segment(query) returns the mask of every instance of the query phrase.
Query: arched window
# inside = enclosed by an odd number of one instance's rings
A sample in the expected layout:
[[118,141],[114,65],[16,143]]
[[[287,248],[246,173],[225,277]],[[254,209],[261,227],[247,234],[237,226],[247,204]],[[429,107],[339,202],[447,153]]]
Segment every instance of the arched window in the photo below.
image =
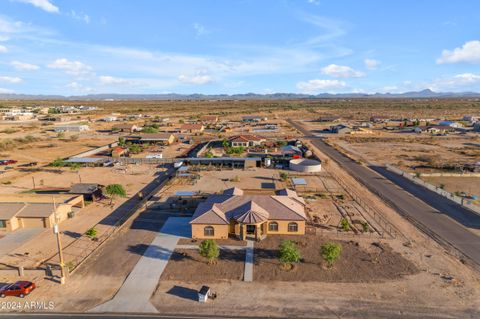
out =
[[270,222],[269,225],[269,231],[276,232],[278,231],[278,223],[276,222]]
[[204,229],[204,236],[209,237],[213,237],[214,235],[214,227],[210,226],[205,226]]
[[292,222],[288,224],[288,232],[298,232],[298,224],[294,222]]

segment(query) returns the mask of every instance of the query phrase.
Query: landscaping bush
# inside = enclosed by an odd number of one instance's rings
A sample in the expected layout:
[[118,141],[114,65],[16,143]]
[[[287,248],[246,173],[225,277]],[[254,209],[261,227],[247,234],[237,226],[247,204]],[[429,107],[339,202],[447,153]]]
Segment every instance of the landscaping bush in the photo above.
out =
[[345,218],[342,218],[340,222],[340,226],[343,231],[350,231],[351,228],[350,225],[349,221]]
[[199,251],[200,255],[208,259],[208,264],[213,264],[219,256],[220,250],[217,244],[214,240],[208,239],[203,241],[202,241],[199,247]]
[[279,177],[280,175],[280,179],[281,181],[285,181],[287,180],[289,176],[288,173],[284,172],[280,172]]
[[340,255],[341,255],[342,247],[340,244],[334,243],[327,243],[321,246],[321,254],[325,261],[327,261],[329,267],[332,267],[334,262],[339,259]]
[[301,255],[298,249],[293,241],[289,240],[283,240],[281,244],[280,245],[279,258],[282,263],[283,263],[284,267],[290,266],[290,268],[293,263],[297,263],[301,260]]
[[97,232],[96,228],[92,227],[93,228],[88,229],[85,233],[86,236],[90,238],[95,238],[97,236],[98,230]]

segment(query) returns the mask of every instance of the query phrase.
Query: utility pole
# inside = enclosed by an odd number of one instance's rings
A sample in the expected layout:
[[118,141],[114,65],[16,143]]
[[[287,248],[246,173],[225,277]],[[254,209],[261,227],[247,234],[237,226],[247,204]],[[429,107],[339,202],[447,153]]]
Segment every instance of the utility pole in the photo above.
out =
[[55,200],[53,197],[54,214],[55,220],[55,224],[53,230],[56,235],[58,250],[60,262],[61,273],[60,284],[65,284],[65,278],[66,278],[65,274],[64,263],[62,247],[59,228],[58,222],[59,223],[58,217],[56,211],[56,205]]

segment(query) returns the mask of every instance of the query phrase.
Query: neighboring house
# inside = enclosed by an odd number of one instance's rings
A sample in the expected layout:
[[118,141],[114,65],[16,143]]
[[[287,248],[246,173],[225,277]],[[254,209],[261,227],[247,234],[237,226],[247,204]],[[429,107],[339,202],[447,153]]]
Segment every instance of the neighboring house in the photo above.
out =
[[281,148],[281,152],[283,156],[296,157],[301,157],[303,154],[302,150],[298,147],[293,145],[286,145]]
[[375,115],[376,116],[371,116],[370,118],[370,122],[376,123],[380,123],[387,122],[391,119],[390,118],[385,116]]
[[200,121],[205,124],[216,124],[218,121],[218,116],[214,116],[205,115],[207,116],[202,116],[200,117]]
[[78,132],[87,131],[89,130],[89,126],[87,125],[58,125],[60,126],[56,126],[54,129],[55,132]]
[[233,147],[247,147],[258,146],[265,142],[267,140],[262,137],[261,137],[254,135],[237,135],[239,136],[234,136],[230,138],[229,139],[230,145]]
[[340,134],[350,133],[353,130],[347,126],[343,124],[339,124],[339,125],[332,126],[330,127],[330,131],[331,133]]
[[52,228],[56,221],[60,222],[66,220],[70,212],[73,211],[73,207],[84,208],[84,203],[83,196],[73,195],[32,195],[16,194],[14,195],[0,195],[0,230],[11,231],[23,228]]
[[245,122],[257,122],[266,121],[267,119],[266,117],[256,116],[242,116],[242,121]]
[[479,121],[479,117],[477,116],[469,115],[465,115],[464,117],[463,115],[462,121],[470,122],[471,123],[475,123]]
[[81,195],[83,196],[84,200],[91,201],[96,201],[102,198],[103,196],[102,185],[94,183],[78,183],[72,185],[70,190],[69,192],[70,194]]
[[99,119],[99,121],[108,122],[114,122],[118,120],[119,119],[115,116],[109,116]]
[[111,156],[114,158],[118,158],[122,156],[127,156],[128,154],[128,148],[124,148],[119,146],[115,147],[114,147],[111,152]]
[[438,125],[435,125],[431,126],[419,126],[414,129],[414,132],[419,133],[439,134],[445,134],[449,132],[455,131],[455,128],[450,126]]
[[203,132],[204,128],[203,124],[183,124],[180,129],[180,132],[183,133],[196,133]]
[[141,135],[135,136],[129,136],[125,137],[126,142],[139,143],[148,143],[164,145],[170,145],[175,142],[175,137],[173,134],[169,133],[146,133]]
[[139,127],[137,125],[131,124],[125,124],[123,125],[116,125],[112,127],[112,131],[127,132],[133,133],[134,132],[139,131]]
[[301,235],[305,234],[305,223],[307,219],[305,211],[305,202],[296,192],[289,190],[280,190],[274,195],[246,195],[240,188],[232,188],[225,190],[221,195],[216,194],[208,196],[207,200],[199,204],[190,222],[193,239],[225,239],[230,236],[234,236],[243,240],[247,238],[262,239],[268,235],[283,234]]
[[337,116],[323,116],[325,117],[321,117],[316,121],[321,122],[337,122],[341,121],[341,117]]
[[459,128],[464,126],[460,123],[452,121],[440,121],[438,124],[438,126],[448,126],[454,128]]

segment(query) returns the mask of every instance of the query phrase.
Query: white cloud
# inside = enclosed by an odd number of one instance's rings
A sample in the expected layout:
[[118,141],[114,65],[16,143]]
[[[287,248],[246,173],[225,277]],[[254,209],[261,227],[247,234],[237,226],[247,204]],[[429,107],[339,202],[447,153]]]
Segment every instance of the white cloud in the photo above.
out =
[[334,64],[331,64],[321,69],[322,74],[325,74],[334,77],[341,78],[345,78],[360,77],[364,76],[364,73],[355,70],[348,66],[342,66]]
[[451,77],[444,77],[433,80],[432,82],[427,84],[428,88],[434,91],[459,90],[473,89],[478,90],[480,85],[480,74],[466,73],[461,73],[463,74],[458,74]]
[[102,85],[112,85],[116,86],[123,85],[130,85],[134,84],[134,82],[130,80],[127,79],[110,76],[101,76],[100,75],[99,80]]
[[480,63],[480,41],[476,40],[470,41],[465,43],[461,48],[456,48],[453,50],[442,50],[442,56],[436,60],[437,64],[456,63],[464,62],[471,63]]
[[374,70],[380,65],[380,61],[373,59],[368,59],[368,58],[364,60],[365,67],[370,70]]
[[0,45],[0,53],[4,53],[8,52],[8,51],[7,47],[6,47],[2,45]]
[[329,92],[346,87],[346,83],[344,81],[334,80],[315,79],[304,82],[299,82],[296,86],[299,91],[303,93],[311,94],[318,93],[324,91],[329,91]]
[[0,94],[6,94],[15,93],[15,91],[10,89],[2,88],[0,88]]
[[193,27],[196,33],[196,36],[199,37],[207,34],[211,32],[206,28],[206,27],[201,24],[197,23],[195,23],[194,22]]
[[77,61],[71,61],[65,58],[60,58],[62,59],[58,59],[51,63],[47,65],[49,68],[62,70],[69,74],[77,76],[82,76],[91,73],[92,68],[89,66],[81,62]]
[[4,42],[9,40],[10,38],[11,37],[1,35],[0,38],[0,42]]
[[71,9],[70,13],[66,14],[77,20],[79,20],[85,22],[87,24],[89,24],[90,23],[90,19],[89,15],[82,13],[77,13],[76,11],[72,10]]
[[34,71],[39,69],[39,66],[32,64],[22,62],[18,61],[12,61],[10,64],[16,69],[22,71]]
[[320,0],[308,0],[308,3],[316,5],[319,5],[320,4]]
[[9,83],[13,84],[22,82],[22,79],[18,77],[2,76],[0,76],[0,82]]
[[66,87],[71,89],[76,92],[81,93],[91,93],[95,91],[95,90],[89,87],[87,87],[80,83],[74,81],[66,85]]
[[202,85],[207,84],[213,82],[213,80],[211,76],[207,74],[202,73],[198,73],[194,75],[180,75],[178,78],[179,81],[185,84]]
[[30,4],[43,10],[47,12],[53,13],[57,13],[59,12],[59,8],[53,4],[52,4],[50,0],[17,0],[15,1],[20,2]]

